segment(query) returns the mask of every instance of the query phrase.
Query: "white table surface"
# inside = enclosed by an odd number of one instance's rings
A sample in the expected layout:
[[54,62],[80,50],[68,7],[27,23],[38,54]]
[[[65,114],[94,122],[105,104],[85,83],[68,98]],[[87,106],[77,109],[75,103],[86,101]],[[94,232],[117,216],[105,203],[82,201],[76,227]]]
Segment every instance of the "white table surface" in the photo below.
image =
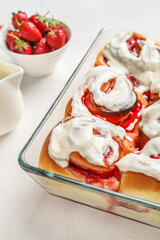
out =
[[[43,14],[50,9],[54,14],[55,17],[62,20],[68,24],[72,30],[72,41],[63,58],[52,75],[42,78],[36,79],[26,76],[23,77],[21,88],[24,99],[25,107],[24,114],[18,126],[10,133],[0,138],[0,239],[24,240],[28,239],[39,240],[43,239],[66,240],[75,239],[79,240],[86,239],[108,239],[113,240],[115,239],[160,240],[160,229],[149,226],[104,212],[63,199],[49,195],[22,170],[18,164],[17,157],[19,152],[58,94],[68,79],[101,28],[107,25],[116,26],[123,26],[132,29],[151,29],[153,34],[159,34],[160,10],[160,1],[156,0],[149,1],[135,0],[130,1],[124,0],[56,0],[58,1],[50,0],[28,0],[24,1],[20,0],[8,1],[0,0],[0,25],[9,22],[11,17],[11,12],[19,10],[25,10],[29,15],[38,12]],[[0,49],[0,58],[9,62],[13,61]]]

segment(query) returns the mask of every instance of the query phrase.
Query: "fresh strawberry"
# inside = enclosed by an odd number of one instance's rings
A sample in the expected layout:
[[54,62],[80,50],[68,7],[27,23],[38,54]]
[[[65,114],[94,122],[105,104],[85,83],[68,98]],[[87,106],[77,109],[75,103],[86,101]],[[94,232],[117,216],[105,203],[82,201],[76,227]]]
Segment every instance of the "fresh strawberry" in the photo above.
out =
[[13,26],[17,29],[19,28],[21,23],[27,21],[28,19],[28,17],[26,13],[21,11],[18,11],[18,13],[13,13],[12,22]]
[[33,42],[39,41],[42,37],[42,35],[38,28],[36,27],[34,23],[27,21],[23,23],[19,30],[19,37],[24,40],[26,41]]
[[43,16],[38,14],[34,15],[33,15],[29,18],[29,22],[30,21],[35,24],[35,25],[43,35],[46,31],[47,30],[45,20],[47,19]]
[[53,30],[48,33],[46,37],[48,45],[52,48],[54,48],[56,50],[62,47],[63,45],[64,47],[65,41],[65,35],[62,29],[55,29],[57,30]]
[[0,30],[1,30],[3,26],[1,24],[0,26]]
[[65,44],[69,39],[69,32],[65,26],[61,24],[59,25],[52,25],[48,28],[51,30],[53,30],[62,29],[65,35]]
[[12,41],[11,45],[10,46],[11,51],[18,53],[25,54],[29,55],[30,54],[32,53],[32,49],[31,45],[27,42],[26,42],[23,40],[22,40],[15,36],[15,41]]
[[15,36],[19,37],[18,36],[18,32],[14,31],[8,31],[6,38],[6,43],[9,48],[10,48],[12,42],[15,41],[14,35]]
[[51,49],[48,45],[46,39],[47,38],[41,38],[39,42],[38,41],[34,47],[33,52],[33,54],[42,54],[47,53],[51,51]]

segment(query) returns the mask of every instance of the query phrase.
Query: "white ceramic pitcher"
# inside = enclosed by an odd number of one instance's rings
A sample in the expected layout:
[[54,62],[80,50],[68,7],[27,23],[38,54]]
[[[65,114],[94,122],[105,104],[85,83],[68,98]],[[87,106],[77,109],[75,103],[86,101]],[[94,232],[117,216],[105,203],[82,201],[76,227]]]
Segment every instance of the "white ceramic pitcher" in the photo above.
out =
[[11,64],[8,63],[1,60],[0,61],[0,136],[5,134],[11,131],[16,125],[19,121],[22,116],[24,107],[22,93],[21,95],[20,86],[21,80],[24,72],[22,68],[18,66]]

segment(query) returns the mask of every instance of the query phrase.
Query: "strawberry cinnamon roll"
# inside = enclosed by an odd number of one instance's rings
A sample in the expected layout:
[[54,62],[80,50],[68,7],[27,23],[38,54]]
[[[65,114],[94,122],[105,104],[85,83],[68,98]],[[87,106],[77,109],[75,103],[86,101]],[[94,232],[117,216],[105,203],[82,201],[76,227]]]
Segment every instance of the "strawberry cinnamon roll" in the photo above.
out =
[[128,132],[133,132],[135,128],[142,111],[147,104],[145,100],[140,93],[136,93],[133,89],[131,82],[124,75],[113,68],[107,68],[104,66],[99,66],[94,68],[89,72],[85,78],[86,79],[82,86],[76,91],[74,95],[67,105],[65,115],[65,117],[76,114],[81,112],[90,113],[95,116],[101,118],[114,124],[122,127]]
[[119,192],[136,197],[151,201],[158,203],[160,203],[160,137],[158,137],[148,141],[144,147],[141,152],[135,153],[131,153],[122,158],[117,164],[116,164],[122,173],[122,175]]
[[139,131],[139,132],[138,144],[140,148],[141,150],[147,142],[151,139],[156,137],[160,137],[160,100],[145,109],[144,110],[142,114],[142,119],[139,125],[140,130]]
[[111,42],[107,44],[97,57],[95,65],[102,65],[111,66],[115,67],[125,73],[128,78],[133,84],[135,89],[145,96],[145,97],[149,102],[151,104],[159,99],[160,87],[160,43],[147,38],[137,33],[127,32],[121,32],[111,40]]
[[[134,33],[120,33],[116,36],[115,37],[111,42],[106,44],[106,45],[99,53],[97,57],[95,62],[95,66],[103,65],[108,66],[110,66],[109,61],[110,61],[110,57],[108,56],[106,52],[106,48],[111,48],[114,43],[119,36],[118,42],[119,40],[119,43],[117,45],[117,50],[120,50],[120,47],[118,47],[118,45],[120,46],[121,45],[124,37],[122,36],[125,34],[129,34],[129,36],[126,40],[125,38],[125,43],[127,48],[126,50],[130,52],[133,56],[139,57],[141,50],[141,46],[137,43],[139,43],[139,40],[144,41],[146,40],[146,37],[138,33],[132,32]],[[113,63],[110,64],[113,65]],[[115,61],[117,60],[116,58]]]
[[39,168],[54,172],[83,182],[92,184],[97,186],[115,191],[118,191],[120,176],[118,169],[115,165],[116,162],[124,156],[123,145],[123,140],[125,133],[124,129],[90,115],[78,115],[67,118],[54,127],[52,131],[47,138],[42,148],[39,161]]

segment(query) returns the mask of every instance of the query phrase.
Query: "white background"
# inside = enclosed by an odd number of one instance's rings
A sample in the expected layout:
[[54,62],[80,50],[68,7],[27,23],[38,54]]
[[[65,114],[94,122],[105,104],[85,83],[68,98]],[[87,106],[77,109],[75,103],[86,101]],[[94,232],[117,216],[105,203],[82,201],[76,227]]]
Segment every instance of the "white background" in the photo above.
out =
[[[19,152],[58,94],[70,76],[101,28],[107,25],[127,27],[129,29],[144,29],[160,36],[160,1],[156,0],[149,1],[135,0],[130,1],[124,0],[37,0],[24,0],[4,1],[0,0],[0,25],[9,22],[11,18],[11,12],[19,10],[25,10],[29,15],[37,12],[44,14],[50,9],[56,18],[60,19],[68,24],[72,31],[72,41],[63,58],[53,74],[44,78],[34,79],[30,77],[24,76],[22,81],[21,88],[24,99],[25,107],[24,115],[17,127],[10,133],[0,138],[0,239],[25,240],[31,239],[36,240],[47,239],[62,240],[105,239],[113,240],[115,239],[160,240],[160,229],[152,227],[130,220],[97,210],[66,200],[49,195],[22,170],[18,164],[17,157]],[[0,58],[11,62],[11,60],[0,48]]]

